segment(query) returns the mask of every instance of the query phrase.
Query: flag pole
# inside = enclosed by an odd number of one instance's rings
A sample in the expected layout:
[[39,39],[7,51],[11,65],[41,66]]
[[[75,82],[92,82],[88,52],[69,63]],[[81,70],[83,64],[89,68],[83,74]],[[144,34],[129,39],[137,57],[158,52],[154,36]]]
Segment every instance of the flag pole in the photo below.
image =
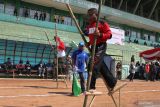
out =
[[55,24],[55,38],[54,38],[56,43],[55,47],[56,46],[55,48],[56,52],[56,77],[57,87],[57,89],[59,84],[58,83],[58,53],[57,40],[57,24]]
[[48,35],[46,31],[44,31],[47,38],[47,40],[49,44],[53,50],[55,49],[52,45],[52,44],[49,39]]

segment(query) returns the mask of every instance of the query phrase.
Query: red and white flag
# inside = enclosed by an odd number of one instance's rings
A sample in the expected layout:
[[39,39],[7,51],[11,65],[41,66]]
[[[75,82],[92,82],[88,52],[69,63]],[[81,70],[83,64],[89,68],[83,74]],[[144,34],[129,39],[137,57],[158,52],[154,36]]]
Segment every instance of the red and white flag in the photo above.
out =
[[56,55],[59,57],[64,57],[66,55],[65,52],[65,45],[63,41],[57,36],[55,36],[55,40],[57,43],[58,54]]

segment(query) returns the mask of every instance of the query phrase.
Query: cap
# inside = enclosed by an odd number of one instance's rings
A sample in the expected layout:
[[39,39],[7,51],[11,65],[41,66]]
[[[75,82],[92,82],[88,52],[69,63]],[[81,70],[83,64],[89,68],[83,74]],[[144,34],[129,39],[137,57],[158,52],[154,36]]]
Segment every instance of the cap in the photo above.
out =
[[82,42],[80,42],[78,46],[84,46],[84,43]]

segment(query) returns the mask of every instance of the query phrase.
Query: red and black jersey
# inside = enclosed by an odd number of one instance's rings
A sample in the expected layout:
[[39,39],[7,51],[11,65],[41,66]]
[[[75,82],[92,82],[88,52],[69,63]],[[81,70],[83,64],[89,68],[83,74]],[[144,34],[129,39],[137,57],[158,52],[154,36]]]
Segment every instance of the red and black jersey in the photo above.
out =
[[[109,25],[105,22],[101,22],[101,20],[98,25],[98,28],[101,35],[102,36],[97,38],[97,43],[96,44],[104,43],[105,42],[109,39],[111,39],[112,35]],[[94,44],[94,35],[93,35],[95,31],[96,23],[97,22],[90,24],[86,27],[88,38],[89,36],[89,44],[92,45]]]

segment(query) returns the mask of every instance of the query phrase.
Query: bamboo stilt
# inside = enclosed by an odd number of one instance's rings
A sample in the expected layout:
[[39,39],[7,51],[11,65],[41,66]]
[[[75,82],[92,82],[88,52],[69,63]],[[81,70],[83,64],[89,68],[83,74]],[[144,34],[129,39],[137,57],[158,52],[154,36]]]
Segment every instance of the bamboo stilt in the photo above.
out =
[[[92,50],[91,57],[90,66],[88,78],[87,80],[87,84],[86,91],[89,91],[90,87],[90,84],[93,70],[94,64],[95,51],[97,39],[97,37],[94,37],[94,44]],[[99,20],[100,18],[100,14],[101,10],[102,0],[100,0],[99,5],[98,11],[98,15],[96,25],[96,30],[98,27]],[[87,105],[88,96],[85,96],[83,106],[84,107],[88,106]]]

